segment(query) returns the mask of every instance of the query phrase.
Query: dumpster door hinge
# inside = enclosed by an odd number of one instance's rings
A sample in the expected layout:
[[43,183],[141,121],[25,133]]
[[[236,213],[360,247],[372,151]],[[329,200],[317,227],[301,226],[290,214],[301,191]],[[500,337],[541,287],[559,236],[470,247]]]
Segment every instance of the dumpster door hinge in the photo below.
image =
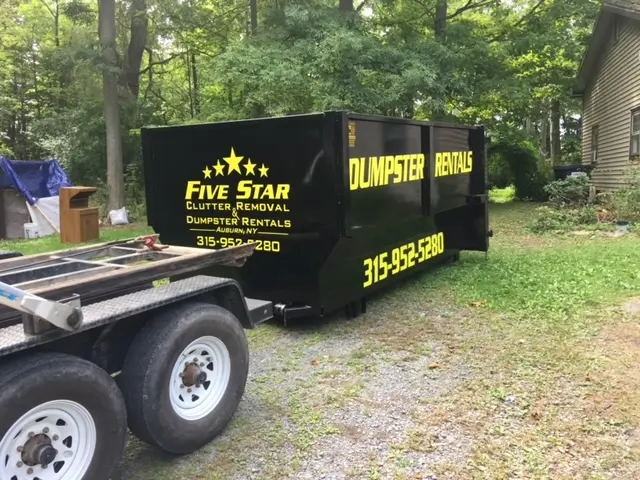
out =
[[478,194],[476,195],[468,195],[466,198],[467,204],[479,204],[486,203],[487,201],[487,195],[485,194]]

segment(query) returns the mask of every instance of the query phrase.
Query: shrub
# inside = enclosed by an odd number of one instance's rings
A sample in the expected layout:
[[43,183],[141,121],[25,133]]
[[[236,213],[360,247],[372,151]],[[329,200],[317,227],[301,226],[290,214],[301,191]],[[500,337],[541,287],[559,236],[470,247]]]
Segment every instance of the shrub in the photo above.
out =
[[544,187],[552,178],[552,171],[550,167],[540,156],[536,146],[529,139],[516,137],[502,139],[492,143],[488,150],[488,174],[490,183],[493,187],[504,188],[512,184],[515,188],[517,198],[524,200],[544,201],[547,197]]
[[551,204],[555,206],[585,206],[589,201],[591,182],[590,178],[586,176],[570,177],[563,180],[559,180],[553,181],[546,185],[544,189],[548,196]]
[[628,171],[626,186],[615,191],[605,197],[608,206],[615,214],[617,220],[640,222],[640,172],[635,168]]
[[494,188],[489,191],[489,200],[493,203],[507,203],[513,201],[515,197],[515,188],[512,184],[505,188]]
[[598,224],[599,220],[598,211],[594,205],[586,205],[581,207],[566,207],[556,208],[548,206],[543,206],[536,209],[536,217],[529,227],[532,232],[537,233],[569,231],[578,227],[592,226]]

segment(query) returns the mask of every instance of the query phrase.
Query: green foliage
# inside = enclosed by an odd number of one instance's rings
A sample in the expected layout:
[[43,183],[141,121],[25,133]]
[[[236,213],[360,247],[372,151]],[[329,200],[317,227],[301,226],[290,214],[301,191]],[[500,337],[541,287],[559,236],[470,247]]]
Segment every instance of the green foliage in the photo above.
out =
[[492,143],[488,150],[489,159],[488,164],[488,174],[490,183],[496,187],[503,188],[509,185],[514,184],[516,197],[520,199],[539,201],[547,199],[544,187],[552,177],[552,170],[540,156],[538,150],[530,140],[522,137],[512,137],[498,140]]
[[572,237],[550,238],[551,246],[547,243],[536,246],[526,243],[526,232],[520,226],[520,219],[531,217],[536,209],[535,205],[513,202],[502,205],[491,205],[490,216],[495,235],[495,245],[490,252],[488,263],[482,255],[471,253],[463,254],[462,260],[456,268],[436,272],[436,279],[429,279],[429,287],[435,290],[443,288],[462,304],[466,306],[481,303],[491,310],[512,315],[525,322],[530,332],[546,328],[549,324],[564,325],[568,328],[579,328],[580,317],[586,309],[628,293],[637,293],[640,289],[640,273],[637,268],[640,257],[637,237],[613,239],[605,236],[598,236],[585,242]]
[[495,203],[507,203],[513,201],[515,198],[515,188],[512,184],[507,187],[503,188],[492,188],[489,192],[489,198],[490,202]]
[[618,221],[640,222],[640,171],[636,168],[632,168],[628,170],[626,177],[626,186],[617,190],[607,197],[608,199],[607,205],[615,214]]
[[560,207],[565,206],[573,206],[578,207],[586,205],[589,200],[590,188],[592,183],[589,177],[585,175],[577,177],[567,177],[567,179],[552,181],[543,188],[549,197],[549,201],[552,205]]
[[530,226],[530,230],[534,233],[565,232],[580,228],[592,227],[598,225],[598,209],[593,205],[584,205],[580,207],[573,206],[569,207],[560,207],[542,206],[537,208],[534,219]]

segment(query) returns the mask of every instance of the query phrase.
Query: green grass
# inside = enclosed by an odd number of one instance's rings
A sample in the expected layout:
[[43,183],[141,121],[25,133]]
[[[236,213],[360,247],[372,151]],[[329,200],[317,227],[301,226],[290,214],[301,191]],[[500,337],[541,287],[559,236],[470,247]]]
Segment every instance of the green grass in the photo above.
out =
[[513,201],[515,198],[515,187],[512,185],[502,189],[498,188],[491,189],[489,193],[489,198],[492,203],[507,203]]
[[[36,239],[21,239],[0,241],[0,250],[18,251],[24,255],[37,254],[67,249],[84,245],[85,244],[63,244],[60,240],[60,236],[56,234]],[[134,224],[123,227],[111,227],[101,228],[100,233],[100,242],[105,242],[125,239],[154,233],[150,227],[139,224]],[[89,242],[93,244],[98,242]]]
[[640,292],[640,245],[637,238],[602,238],[588,243],[568,242],[558,242],[552,246],[544,245],[530,248],[526,250],[510,249],[490,253],[487,260],[484,255],[466,253],[458,268],[439,271],[427,284],[427,289],[446,289],[463,305],[481,301],[491,309],[523,318],[559,321],[579,315],[585,309],[604,305],[628,295]]

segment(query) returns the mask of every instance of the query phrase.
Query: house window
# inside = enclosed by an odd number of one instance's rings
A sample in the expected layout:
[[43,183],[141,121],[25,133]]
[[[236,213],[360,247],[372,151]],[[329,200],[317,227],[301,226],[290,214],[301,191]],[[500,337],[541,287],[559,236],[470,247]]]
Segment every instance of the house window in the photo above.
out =
[[640,109],[631,112],[631,133],[630,152],[630,156],[634,157],[640,155]]
[[598,157],[599,135],[599,126],[592,126],[591,137],[591,163],[596,165]]

